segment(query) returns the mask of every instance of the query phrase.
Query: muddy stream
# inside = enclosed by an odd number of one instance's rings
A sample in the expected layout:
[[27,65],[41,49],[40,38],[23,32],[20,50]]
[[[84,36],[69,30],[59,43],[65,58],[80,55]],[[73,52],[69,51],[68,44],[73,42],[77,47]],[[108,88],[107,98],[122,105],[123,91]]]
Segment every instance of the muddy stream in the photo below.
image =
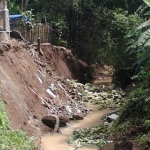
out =
[[[61,134],[48,134],[43,136],[41,140],[42,144],[42,146],[43,150],[77,150],[73,148],[75,147],[69,145],[68,143],[69,137],[73,132],[75,129],[80,128],[86,128],[99,125],[103,123],[102,122],[101,118],[105,115],[112,112],[110,109],[98,110],[99,108],[99,106],[94,105],[88,105],[87,107],[91,110],[87,116],[82,120],[77,121],[68,123],[66,127],[61,128]],[[99,148],[92,146],[87,146],[89,147],[83,147],[77,149],[79,150],[96,150]]]

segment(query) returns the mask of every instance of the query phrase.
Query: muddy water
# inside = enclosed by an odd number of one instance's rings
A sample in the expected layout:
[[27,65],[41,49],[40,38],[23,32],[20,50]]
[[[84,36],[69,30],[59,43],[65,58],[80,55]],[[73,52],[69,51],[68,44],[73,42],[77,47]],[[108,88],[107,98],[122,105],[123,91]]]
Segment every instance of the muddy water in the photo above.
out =
[[[81,120],[74,122],[68,123],[68,126],[64,128],[61,128],[61,130],[62,134],[48,134],[42,137],[41,142],[42,142],[42,146],[43,150],[77,150],[70,146],[68,145],[68,141],[69,137],[73,132],[75,129],[80,128],[87,128],[92,126],[96,126],[102,123],[101,119],[103,115],[110,113],[112,111],[109,109],[105,109],[101,111],[98,110],[99,107],[97,106],[89,105],[88,108],[94,110],[90,112],[84,119],[85,120]],[[90,148],[89,146],[87,147],[78,148],[78,150],[97,150],[97,148],[92,146]]]

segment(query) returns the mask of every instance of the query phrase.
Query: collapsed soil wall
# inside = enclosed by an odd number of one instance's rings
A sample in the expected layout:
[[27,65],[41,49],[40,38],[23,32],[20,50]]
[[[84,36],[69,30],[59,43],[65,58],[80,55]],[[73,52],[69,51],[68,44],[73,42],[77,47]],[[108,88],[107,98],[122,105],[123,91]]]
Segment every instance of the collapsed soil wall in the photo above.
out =
[[25,50],[22,46],[17,49],[18,47],[14,46],[9,51],[5,51],[0,57],[0,84],[2,87],[2,98],[6,105],[8,112],[9,117],[11,121],[12,125],[14,129],[22,128],[32,135],[35,135],[40,134],[36,128],[35,118],[40,120],[40,119],[45,112],[44,108],[39,100],[36,95],[35,95],[27,88],[29,87],[33,87],[37,89],[38,91],[42,91],[42,87],[40,86],[38,81],[36,77],[37,69],[36,63],[34,61]]
[[[77,62],[73,56],[70,50],[60,47],[53,46],[48,43],[40,45],[44,55],[40,57],[36,50],[36,46],[32,45],[27,45],[22,42],[18,43],[16,40],[11,40],[9,44],[0,46],[0,80],[2,100],[5,102],[9,117],[11,121],[12,125],[14,129],[24,129],[29,135],[36,136],[40,136],[45,131],[51,130],[48,127],[44,126],[41,120],[43,116],[47,116],[47,109],[51,110],[44,105],[42,100],[48,99],[48,102],[52,102],[57,105],[60,99],[62,101],[61,104],[62,106],[70,97],[66,93],[66,91],[60,86],[65,84],[65,79],[79,79],[80,73],[79,74],[80,69]],[[50,85],[55,85],[56,90],[54,95],[47,95],[46,91]],[[61,111],[60,110],[60,115],[64,116]],[[67,102],[68,105],[72,105],[71,103]],[[59,97],[57,101],[55,96]],[[7,47],[6,49],[3,47]],[[74,70],[74,72],[71,71]]]
[[42,45],[42,49],[44,53],[44,56],[42,57],[41,58],[47,62],[56,73],[57,75],[65,77],[66,78],[79,80],[77,81],[81,82],[86,83],[85,78],[86,80],[87,74],[91,73],[90,72],[90,67],[83,61],[78,59],[72,54],[71,50],[64,48],[66,47],[56,46],[51,45],[48,43],[43,43]]

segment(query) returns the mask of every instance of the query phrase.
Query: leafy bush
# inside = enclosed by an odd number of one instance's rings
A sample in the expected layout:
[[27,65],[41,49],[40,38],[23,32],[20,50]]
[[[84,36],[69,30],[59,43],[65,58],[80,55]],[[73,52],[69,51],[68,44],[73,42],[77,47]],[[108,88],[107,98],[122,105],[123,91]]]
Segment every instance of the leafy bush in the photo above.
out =
[[144,147],[148,148],[150,145],[150,133],[145,134],[141,135],[138,137],[138,142]]
[[126,122],[126,120],[131,119],[132,119],[132,123],[143,122],[144,118],[149,118],[150,108],[150,99],[148,90],[141,87],[138,88],[130,94],[131,96],[130,100],[122,109],[120,116],[118,120],[118,124],[120,124],[124,122]]
[[136,55],[136,59],[134,59],[134,64],[137,64],[132,67],[136,68],[136,69],[138,73],[131,79],[135,79],[137,81],[135,89],[130,94],[130,100],[123,108],[118,121],[118,124],[126,122],[126,120],[131,119],[133,124],[142,123],[144,123],[145,120],[144,119],[148,120],[150,119],[149,115],[150,111],[150,101],[149,82],[150,75],[149,68],[149,63],[150,65],[149,58],[150,58],[149,51],[149,40],[150,42],[149,34],[150,20],[148,20],[136,27],[126,35],[126,38],[130,38],[130,45],[127,50],[128,51],[130,51],[130,53],[134,53]]

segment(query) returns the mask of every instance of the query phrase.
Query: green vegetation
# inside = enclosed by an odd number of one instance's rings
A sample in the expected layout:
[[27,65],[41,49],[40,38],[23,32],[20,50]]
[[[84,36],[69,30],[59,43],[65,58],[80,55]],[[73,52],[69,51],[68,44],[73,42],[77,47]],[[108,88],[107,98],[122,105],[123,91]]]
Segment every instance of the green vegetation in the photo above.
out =
[[16,150],[35,150],[35,148],[33,144],[33,139],[28,137],[26,133],[24,131],[20,130],[13,130],[11,127],[11,125],[6,113],[5,107],[1,100],[0,101],[0,138],[1,136],[0,141],[0,149],[3,150],[15,149]]
[[[113,65],[115,69],[115,80],[120,82],[122,84],[127,84],[126,80],[130,80],[130,76],[134,74],[134,69],[130,67],[134,61],[134,55],[129,55],[124,52],[126,48],[127,39],[124,39],[124,35],[128,33],[128,31],[140,24],[143,20],[132,10],[136,10],[142,2],[142,0],[135,1],[125,0],[120,1],[118,0],[114,1],[110,0],[88,0],[58,0],[37,0],[35,3],[35,0],[21,0],[23,1],[16,0],[12,0],[13,5],[10,5],[10,9],[14,14],[15,8],[20,8],[21,12],[33,10],[35,17],[35,22],[48,23],[52,24],[54,31],[51,32],[52,36],[56,36],[54,41],[53,39],[51,44],[66,46],[73,50],[74,54],[80,59],[84,60],[90,67],[94,64],[104,65],[105,64],[109,65]],[[86,78],[84,82],[90,82],[92,69],[87,70],[83,71],[83,74],[86,74]]]
[[[129,95],[130,97],[130,101],[123,107],[119,118],[117,123],[116,124],[116,133],[121,134],[118,136],[126,135],[130,135],[135,136],[134,139],[136,140],[145,147],[145,148],[150,146],[149,136],[150,122],[150,115],[149,117],[150,111],[150,92],[149,88],[150,82],[149,83],[150,75],[149,69],[150,61],[149,49],[150,47],[149,42],[150,38],[149,33],[150,22],[149,17],[149,9],[147,5],[145,6],[147,7],[140,7],[139,9],[141,13],[142,11],[141,15],[145,20],[138,26],[131,31],[126,35],[126,38],[129,38],[130,44],[127,50],[130,54],[134,53],[135,55],[134,63],[133,67],[136,68],[136,75],[132,76],[135,81],[135,86],[132,90]],[[145,0],[149,6],[150,7],[149,3],[150,2]],[[145,19],[145,14],[146,14],[146,18]]]
[[8,5],[9,11],[11,14],[15,14],[20,13],[20,8],[18,4],[17,5],[16,1],[12,1],[8,0],[7,3],[8,1]]
[[95,146],[101,147],[105,145],[110,142],[112,141],[107,141],[107,136],[108,138],[111,134],[109,127],[110,126],[105,125],[101,125],[93,128],[87,129],[77,129],[77,130],[73,132],[73,136],[70,138],[69,143],[75,146],[75,147],[79,147],[89,144],[97,145]]
[[[115,28],[112,34],[116,36],[116,40],[117,45],[114,50],[110,45],[110,51],[105,51],[103,48],[102,54],[104,58],[108,57],[111,65],[112,63],[116,70],[114,77],[119,81],[126,79],[128,77],[134,81],[134,85],[127,88],[129,101],[122,107],[119,117],[115,124],[113,126],[114,130],[112,132],[114,136],[115,136],[117,140],[122,140],[124,136],[129,140],[136,142],[142,145],[143,148],[147,148],[150,147],[150,132],[149,134],[150,126],[150,92],[149,88],[150,84],[150,52],[149,54],[150,46],[150,7],[148,0],[143,1],[147,3],[141,5],[135,14],[129,15],[125,14],[125,11],[121,9],[122,10],[116,13],[117,9],[113,10],[113,14],[116,21],[116,27],[123,32],[118,32],[119,35],[116,34],[118,30]],[[129,22],[131,16],[132,25],[126,25],[122,22]],[[80,135],[76,134],[73,137],[75,138]],[[114,39],[110,37],[111,43]],[[100,134],[104,132],[100,131],[97,133]],[[113,55],[113,58],[107,54]],[[80,141],[86,141],[81,138]],[[118,38],[120,34],[120,42]],[[134,17],[137,19],[132,20]],[[125,39],[122,39],[124,35]],[[85,136],[88,133],[86,132]],[[106,62],[105,60],[102,62]],[[120,46],[120,52],[119,48]]]

